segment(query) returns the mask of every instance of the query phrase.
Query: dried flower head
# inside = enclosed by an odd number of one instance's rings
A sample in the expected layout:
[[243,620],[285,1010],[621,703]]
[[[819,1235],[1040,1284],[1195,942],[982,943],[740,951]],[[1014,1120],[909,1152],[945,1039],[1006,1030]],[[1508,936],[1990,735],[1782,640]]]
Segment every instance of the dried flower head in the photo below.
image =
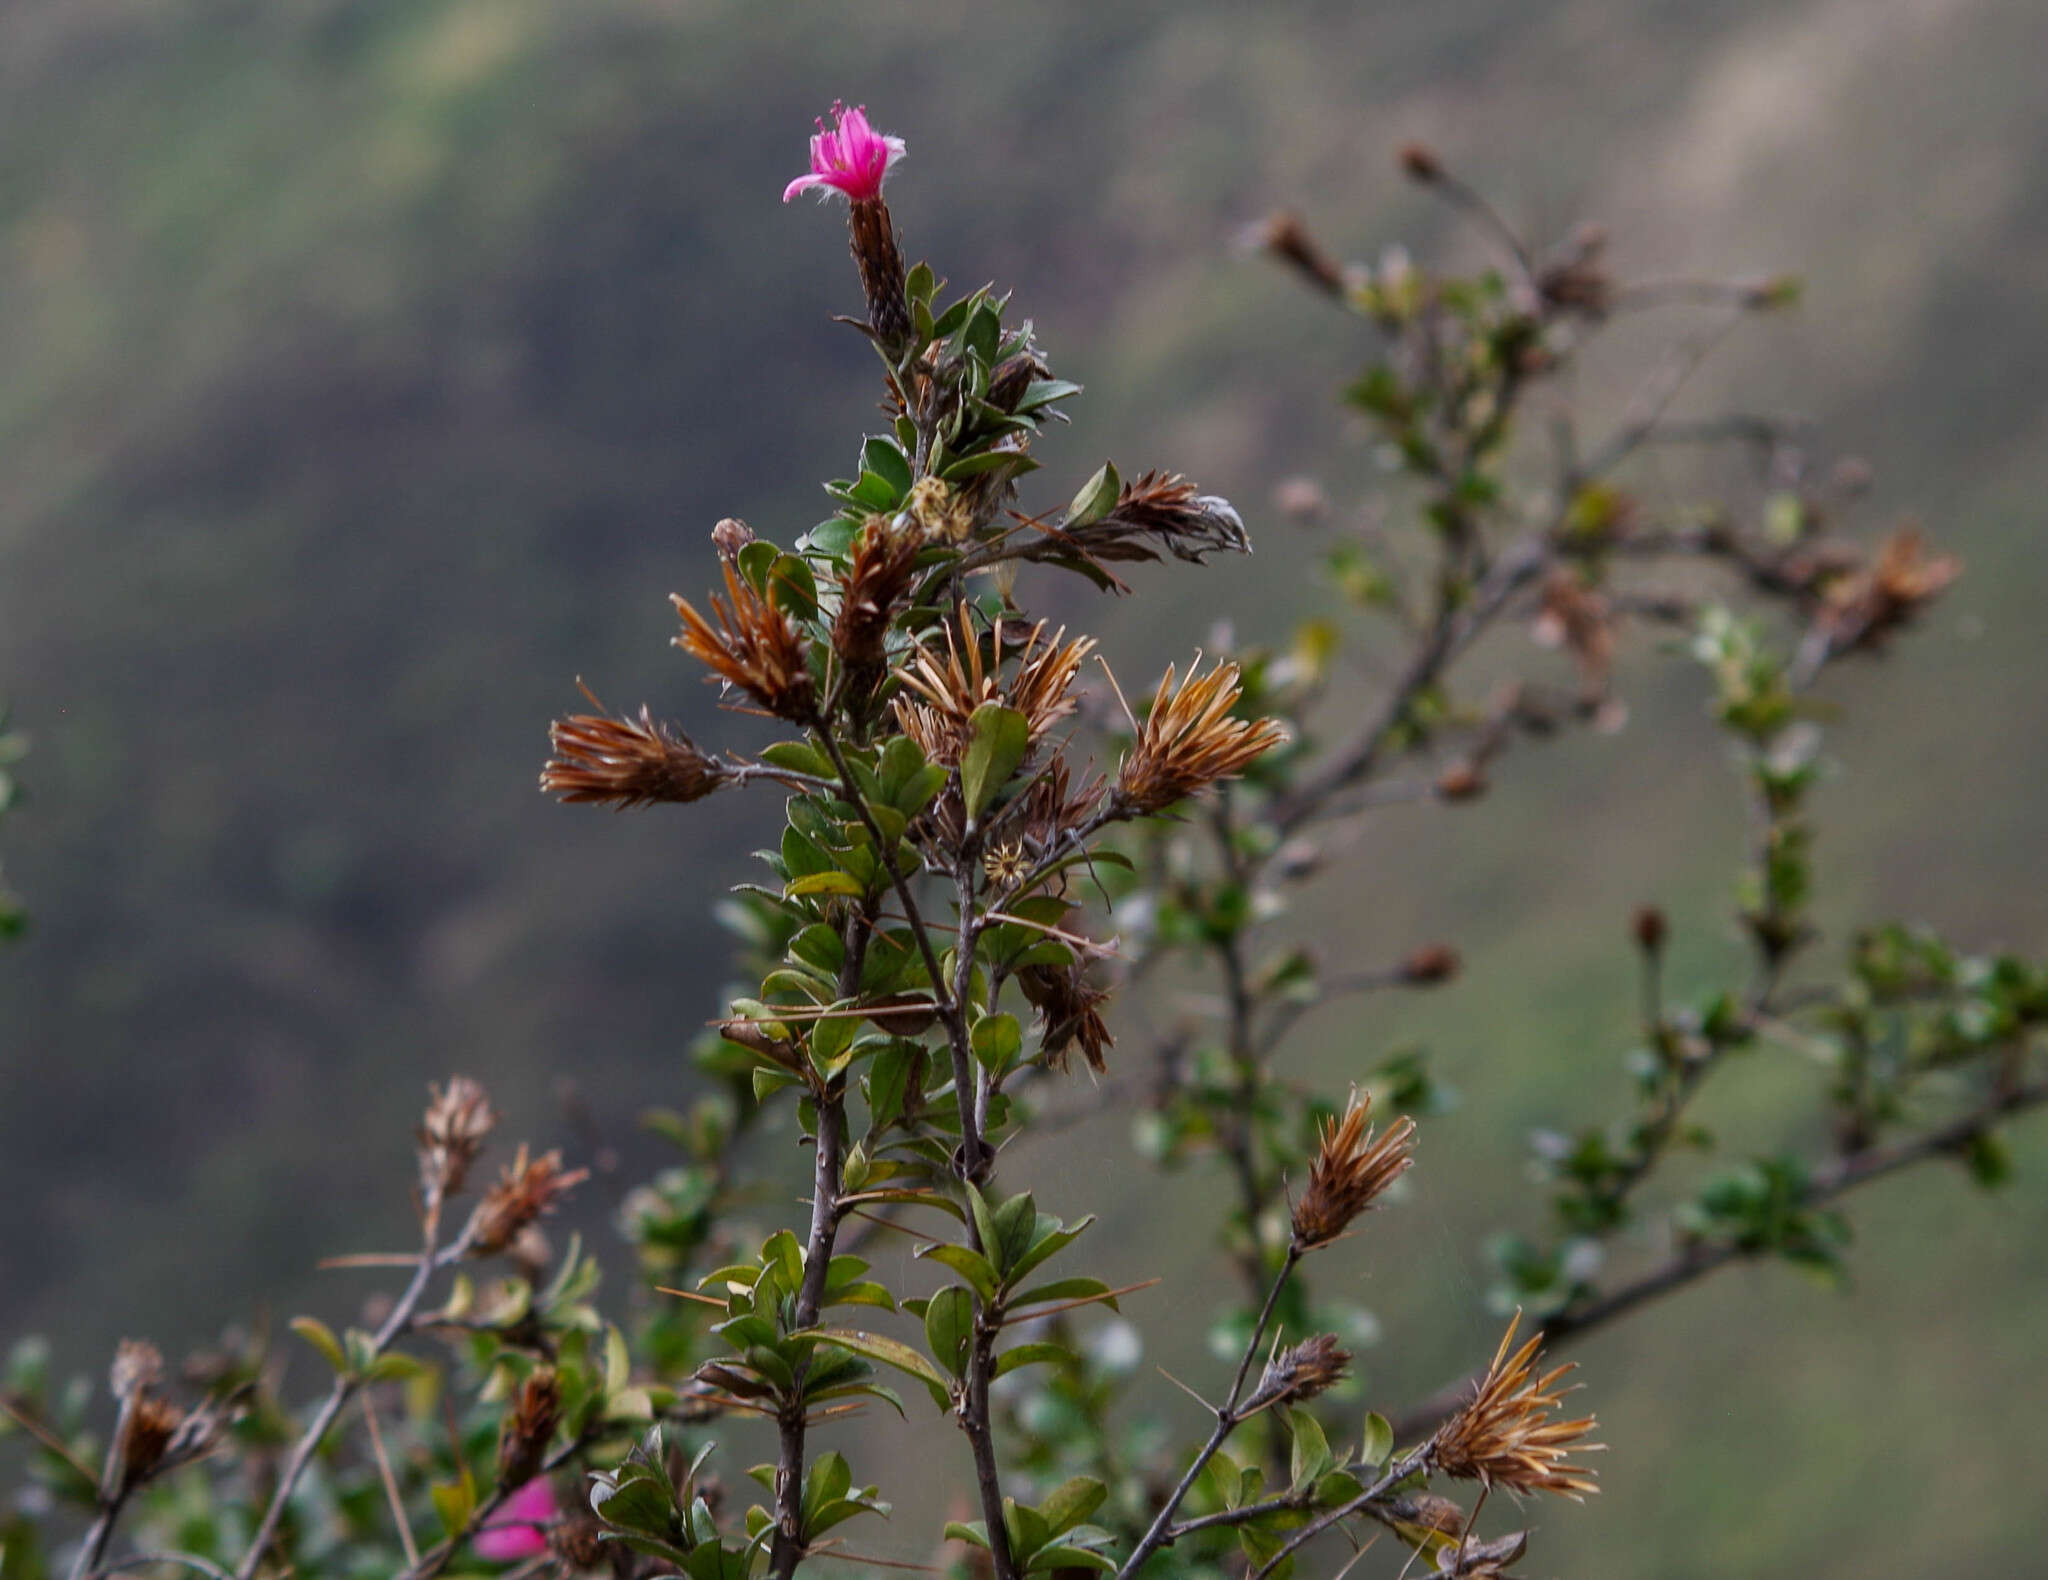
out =
[[1961,574],[1961,562],[1953,556],[1927,553],[1920,530],[1907,526],[1888,536],[1871,566],[1828,583],[1818,624],[1837,651],[1859,647],[1874,651],[1882,648],[1890,635],[1907,624]]
[[1340,1347],[1334,1335],[1323,1332],[1285,1349],[1276,1349],[1268,1362],[1250,1402],[1255,1407],[1304,1402],[1321,1394],[1344,1378],[1353,1357]]
[[1010,840],[994,844],[984,853],[982,865],[984,873],[990,884],[998,888],[1004,888],[1022,881],[1031,871],[1033,863],[1021,840]]
[[1071,1049],[1078,1044],[1090,1069],[1099,1074],[1106,1072],[1106,1052],[1114,1043],[1100,1010],[1110,993],[1091,979],[1086,961],[1067,966],[1025,966],[1016,973],[1020,989],[1037,1011],[1043,1057],[1062,1073],[1066,1070]]
[[552,1366],[537,1367],[524,1379],[502,1423],[498,1448],[499,1486],[517,1488],[538,1474],[563,1413],[559,1377]]
[[1631,929],[1636,943],[1646,954],[1655,955],[1661,951],[1668,936],[1668,921],[1662,909],[1653,905],[1645,905],[1637,909],[1632,918]]
[[1120,763],[1116,792],[1125,806],[1140,815],[1162,811],[1216,781],[1236,776],[1285,738],[1283,728],[1276,719],[1249,721],[1230,716],[1241,695],[1237,665],[1219,661],[1207,676],[1198,676],[1199,658],[1181,681],[1172,665],[1167,669],[1134,742]]
[[905,506],[923,541],[963,544],[974,532],[976,511],[967,496],[944,479],[927,475],[916,480]]
[[930,761],[957,764],[971,739],[973,713],[984,704],[995,703],[1023,713],[1032,744],[1076,710],[1071,684],[1095,642],[1085,636],[1067,644],[1064,627],[1045,638],[1045,621],[1035,625],[1021,643],[1015,671],[1006,683],[999,674],[1007,639],[1003,621],[994,622],[988,643],[995,660],[986,659],[966,604],[958,610],[958,638],[949,624],[944,655],[921,643],[898,673],[909,696],[897,698],[894,709],[899,727],[917,743]]
[[508,1248],[522,1231],[553,1210],[562,1196],[589,1176],[587,1170],[564,1170],[560,1151],[552,1151],[530,1160],[527,1147],[522,1143],[514,1160],[480,1202],[472,1219],[471,1242],[473,1254],[489,1254]]
[[1548,308],[1595,323],[1603,320],[1612,306],[1615,284],[1602,262],[1609,238],[1603,226],[1589,225],[1580,228],[1557,258],[1545,265],[1536,278],[1537,293]]
[[422,1195],[433,1200],[458,1194],[475,1159],[498,1119],[481,1084],[460,1074],[451,1078],[445,1087],[429,1086],[430,1099],[417,1132]]
[[1440,1430],[1431,1453],[1437,1468],[1450,1476],[1506,1487],[1517,1493],[1548,1491],[1579,1501],[1598,1490],[1592,1470],[1569,1462],[1571,1454],[1598,1451],[1605,1446],[1582,1441],[1596,1425],[1595,1418],[1551,1419],[1564,1394],[1557,1384],[1576,1367],[1569,1362],[1537,1375],[1542,1333],[1535,1333],[1518,1348],[1512,1348],[1522,1315],[1517,1311],[1472,1399]]
[[897,605],[910,589],[921,544],[915,532],[895,530],[887,517],[872,516],[854,541],[849,566],[841,584],[840,607],[831,631],[834,651],[854,671],[870,671],[883,664],[887,633]]
[[1581,705],[1596,708],[1607,696],[1615,649],[1612,615],[1607,599],[1567,571],[1554,574],[1545,584],[1542,604],[1531,633],[1543,645],[1563,647],[1570,653],[1581,674]]
[[1292,1209],[1293,1243],[1303,1252],[1330,1243],[1343,1233],[1354,1219],[1375,1205],[1388,1188],[1412,1165],[1413,1120],[1403,1115],[1377,1137],[1366,1123],[1371,1107],[1371,1096],[1354,1088],[1342,1118],[1324,1121],[1319,1148],[1311,1167],[1309,1187]]
[[172,1443],[185,1419],[184,1412],[168,1400],[146,1390],[139,1393],[123,1411],[119,1428],[119,1452],[124,1483],[131,1487],[145,1480],[161,1466]]
[[807,665],[804,639],[792,622],[737,571],[730,561],[723,564],[726,598],[713,594],[709,600],[716,626],[679,595],[671,598],[684,627],[674,644],[692,654],[728,685],[739,687],[772,715],[802,723],[813,711],[814,687]]
[[1250,554],[1252,546],[1240,515],[1225,498],[1199,493],[1195,484],[1178,475],[1154,470],[1122,485],[1117,502],[1101,519],[1066,534],[1097,560],[1153,561],[1161,547],[1183,560],[1202,564],[1209,553],[1225,551]]
[[110,1389],[115,1399],[123,1401],[156,1383],[161,1376],[163,1363],[161,1353],[153,1344],[143,1340],[121,1340],[109,1373]]
[[[637,719],[603,715],[573,715],[553,721],[549,732],[555,755],[544,765],[539,782],[544,793],[559,796],[564,803],[603,803],[620,810],[662,802],[691,802],[710,794],[732,780],[732,769],[704,753],[676,726],[656,722],[644,705]],[[594,705],[602,705],[586,690]]]

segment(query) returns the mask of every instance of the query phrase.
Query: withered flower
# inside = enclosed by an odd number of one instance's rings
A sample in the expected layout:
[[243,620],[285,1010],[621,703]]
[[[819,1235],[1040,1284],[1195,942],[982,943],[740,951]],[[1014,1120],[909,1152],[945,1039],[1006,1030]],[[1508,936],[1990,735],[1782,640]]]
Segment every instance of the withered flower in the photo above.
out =
[[560,1151],[552,1151],[530,1160],[527,1146],[522,1143],[512,1163],[478,1205],[472,1220],[471,1242],[472,1254],[490,1254],[507,1248],[526,1228],[553,1211],[560,1198],[588,1177],[588,1170],[564,1170]]
[[430,1198],[445,1198],[461,1191],[469,1169],[498,1120],[481,1085],[469,1077],[456,1075],[444,1087],[429,1084],[430,1100],[416,1133],[422,1194]]
[[1106,1072],[1106,1052],[1114,1043],[1100,1010],[1111,994],[1090,979],[1086,961],[1066,966],[1025,966],[1017,972],[1018,986],[1037,1011],[1043,1054],[1056,1070],[1066,1071],[1071,1048],[1078,1043],[1089,1068],[1098,1074]]
[[1818,622],[1833,648],[1839,652],[1859,647],[1874,651],[1881,649],[1890,635],[1907,624],[1961,573],[1961,563],[1955,556],[1927,553],[1920,530],[1905,526],[1887,537],[1872,565],[1828,584]]
[[914,532],[895,532],[886,517],[874,516],[855,539],[849,566],[841,585],[840,608],[831,630],[834,650],[853,672],[874,671],[884,661],[886,636],[897,604],[910,589],[920,545]]
[[1461,969],[1461,957],[1454,947],[1445,943],[1435,943],[1418,947],[1408,955],[1400,967],[1401,981],[1412,986],[1433,986],[1452,980]]
[[1033,863],[1022,842],[1017,839],[992,845],[985,853],[982,862],[984,874],[992,885],[1003,888],[1019,882],[1030,873]]
[[527,1375],[502,1423],[498,1448],[498,1486],[508,1488],[521,1486],[539,1473],[550,1443],[561,1420],[562,1406],[559,1378],[553,1367],[541,1366]]
[[729,560],[722,565],[727,598],[714,593],[709,599],[716,626],[679,595],[671,598],[684,627],[673,643],[696,657],[725,682],[744,691],[771,714],[797,722],[806,722],[814,708],[814,685],[807,667],[804,639],[792,622],[739,574]]
[[911,696],[899,697],[894,706],[899,727],[917,743],[930,761],[957,764],[972,737],[972,715],[983,704],[995,703],[1023,713],[1033,745],[1077,708],[1069,690],[1079,669],[1096,644],[1091,637],[1064,643],[1064,627],[1045,639],[1045,621],[1034,626],[1023,641],[1015,672],[1006,684],[999,673],[1006,641],[1003,621],[995,621],[989,640],[995,661],[986,659],[966,604],[958,609],[958,639],[951,625],[946,628],[947,649],[943,656],[921,643],[897,674]]
[[185,1419],[184,1412],[168,1400],[145,1389],[124,1410],[120,1419],[118,1446],[124,1483],[132,1487],[145,1480],[158,1469]]
[[1353,1357],[1340,1347],[1334,1335],[1323,1332],[1288,1348],[1275,1351],[1269,1360],[1247,1408],[1261,1408],[1272,1405],[1301,1403],[1317,1396],[1343,1379]]
[[1606,317],[1614,298],[1614,283],[1602,261],[1608,240],[1604,227],[1589,224],[1578,231],[1563,254],[1540,270],[1536,282],[1537,290],[1546,307],[1596,323]]
[[1308,1188],[1292,1210],[1293,1243],[1305,1252],[1335,1241],[1359,1215],[1373,1207],[1390,1186],[1412,1165],[1413,1119],[1403,1115],[1376,1137],[1367,1124],[1371,1103],[1370,1095],[1354,1089],[1341,1120],[1325,1120],[1317,1154],[1312,1163]]
[[1344,273],[1338,263],[1313,239],[1300,215],[1291,211],[1279,211],[1254,227],[1247,239],[1249,244],[1297,270],[1307,282],[1333,296],[1342,296],[1345,289]]
[[1084,548],[1089,557],[1104,561],[1151,561],[1160,547],[1191,563],[1203,563],[1207,554],[1224,551],[1250,554],[1252,546],[1240,514],[1221,496],[1200,494],[1194,484],[1179,475],[1153,470],[1123,484],[1116,504],[1097,521],[1065,532],[1066,540]]
[[144,1340],[122,1340],[118,1345],[109,1375],[110,1390],[116,1400],[122,1401],[154,1385],[160,1379],[163,1364],[161,1353],[154,1345]]
[[603,715],[573,715],[552,722],[549,734],[556,756],[545,764],[539,782],[544,793],[558,795],[564,803],[608,804],[619,811],[660,802],[692,802],[710,794],[732,780],[732,769],[701,751],[677,726],[657,723],[644,704],[637,720]]
[[1608,600],[1568,572],[1560,571],[1546,581],[1541,608],[1531,633],[1542,644],[1566,649],[1577,665],[1581,678],[1580,697],[1582,708],[1597,708],[1607,696],[1615,650],[1612,615]]
[[1239,775],[1259,757],[1284,740],[1284,730],[1276,719],[1249,721],[1230,717],[1241,694],[1238,668],[1234,663],[1218,662],[1207,676],[1198,676],[1193,663],[1183,681],[1169,665],[1134,742],[1120,763],[1116,792],[1125,806],[1141,815],[1161,811],[1214,782]]
[[1569,1362],[1537,1375],[1542,1337],[1540,1331],[1511,1351],[1522,1315],[1517,1311],[1471,1401],[1440,1430],[1431,1454],[1438,1469],[1451,1476],[1509,1488],[1519,1494],[1546,1490],[1577,1501],[1598,1490],[1592,1470],[1569,1462],[1571,1454],[1597,1451],[1605,1446],[1582,1441],[1596,1425],[1595,1418],[1551,1419],[1565,1392],[1557,1384],[1576,1367]]

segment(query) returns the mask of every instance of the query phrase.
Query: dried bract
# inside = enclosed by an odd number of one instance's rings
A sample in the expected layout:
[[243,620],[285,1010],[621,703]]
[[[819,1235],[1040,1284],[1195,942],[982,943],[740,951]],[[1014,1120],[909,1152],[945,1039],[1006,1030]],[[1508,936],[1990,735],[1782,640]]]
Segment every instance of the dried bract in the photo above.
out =
[[1083,549],[1089,557],[1102,561],[1151,561],[1161,547],[1184,561],[1202,564],[1208,554],[1222,551],[1250,553],[1253,549],[1240,514],[1225,498],[1199,493],[1195,485],[1179,475],[1152,470],[1122,486],[1117,503],[1099,520],[1064,533],[1066,541]]
[[430,1084],[430,1100],[416,1133],[422,1194],[429,1199],[442,1199],[460,1192],[472,1164],[498,1119],[481,1084],[460,1074],[450,1079],[445,1088]]
[[1413,1120],[1403,1115],[1377,1137],[1366,1123],[1372,1103],[1370,1095],[1354,1089],[1341,1119],[1324,1121],[1318,1153],[1312,1163],[1308,1189],[1294,1207],[1292,1217],[1294,1245],[1305,1252],[1336,1240],[1359,1215],[1373,1207],[1391,1185],[1412,1165]]
[[490,1254],[504,1249],[539,1218],[552,1212],[562,1196],[589,1176],[587,1170],[565,1170],[558,1150],[530,1159],[527,1147],[522,1143],[512,1163],[479,1204],[472,1220],[470,1240],[473,1254]]
[[673,642],[705,664],[720,680],[745,692],[770,713],[797,722],[806,722],[813,713],[815,690],[807,665],[804,640],[792,622],[727,562],[723,565],[726,598],[713,594],[709,600],[716,625],[678,595],[671,598],[685,629]]
[[1598,1490],[1592,1470],[1569,1462],[1571,1454],[1597,1451],[1605,1446],[1583,1441],[1596,1424],[1595,1418],[1553,1419],[1565,1391],[1557,1386],[1575,1367],[1569,1362],[1537,1375],[1542,1337],[1540,1332],[1513,1349],[1521,1313],[1517,1311],[1471,1401],[1440,1430],[1431,1454],[1438,1469],[1454,1477],[1504,1486],[1517,1493],[1547,1491],[1578,1501]]
[[499,1486],[508,1488],[520,1486],[538,1474],[562,1416],[562,1400],[558,1375],[552,1367],[538,1367],[524,1379],[501,1426],[498,1454]]
[[158,1469],[185,1419],[184,1412],[169,1401],[146,1391],[138,1395],[122,1414],[119,1431],[119,1454],[125,1484],[134,1487]]
[[832,646],[842,661],[856,672],[875,670],[884,661],[886,636],[898,603],[909,592],[921,543],[914,532],[896,532],[885,517],[871,517],[857,538],[841,588],[840,607],[832,628]]
[[1095,643],[1090,637],[1064,643],[1064,627],[1046,639],[1044,621],[1031,628],[1017,656],[1017,668],[1006,684],[999,673],[1006,640],[1003,621],[994,622],[989,643],[996,660],[987,659],[964,604],[958,615],[959,638],[949,625],[944,656],[921,644],[898,673],[908,695],[895,702],[896,721],[934,763],[957,764],[972,737],[974,712],[990,702],[1022,712],[1033,745],[1076,709],[1070,692],[1071,684]]
[[1065,1072],[1071,1050],[1077,1043],[1090,1069],[1099,1074],[1106,1071],[1106,1053],[1114,1042],[1100,1010],[1111,994],[1090,980],[1085,961],[1068,966],[1026,966],[1017,973],[1019,987],[1038,1012],[1042,1055],[1058,1070]]
[[1116,792],[1124,807],[1141,815],[1161,811],[1219,780],[1235,777],[1286,737],[1277,720],[1247,721],[1230,716],[1241,695],[1237,665],[1220,661],[1207,676],[1198,676],[1193,664],[1183,682],[1169,665],[1135,741],[1120,763]]
[[705,797],[732,780],[732,769],[704,753],[676,726],[656,722],[644,705],[637,719],[599,715],[574,715],[553,721],[549,733],[556,756],[543,767],[540,780],[542,792],[559,796],[563,802],[605,804],[620,810],[662,802],[691,802]]
[[1276,1351],[1269,1360],[1247,1408],[1299,1403],[1316,1397],[1345,1377],[1353,1357],[1340,1347],[1334,1335],[1323,1332],[1288,1348]]
[[1818,622],[1834,650],[1881,649],[1890,635],[1906,625],[1961,574],[1961,562],[1953,556],[1927,553],[1920,530],[1908,526],[1893,533],[1885,542],[1871,566],[1829,583]]

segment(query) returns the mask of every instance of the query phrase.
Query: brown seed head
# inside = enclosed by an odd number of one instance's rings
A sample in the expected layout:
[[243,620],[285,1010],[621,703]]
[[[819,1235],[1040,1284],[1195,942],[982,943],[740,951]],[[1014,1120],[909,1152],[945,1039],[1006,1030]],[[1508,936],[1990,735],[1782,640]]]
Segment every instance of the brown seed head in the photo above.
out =
[[1338,1238],[1359,1215],[1373,1207],[1390,1186],[1412,1165],[1413,1120],[1403,1115],[1378,1136],[1366,1125],[1371,1105],[1370,1095],[1354,1089],[1342,1118],[1323,1122],[1320,1145],[1312,1164],[1308,1189],[1295,1205],[1292,1217],[1294,1244],[1301,1251],[1313,1250]]
[[732,561],[723,564],[726,598],[714,593],[709,600],[716,625],[678,595],[671,598],[684,627],[674,644],[690,653],[727,684],[745,692],[771,714],[797,722],[807,721],[814,707],[814,685],[807,667],[804,639],[792,622],[738,573]]
[[1486,791],[1488,784],[1483,768],[1469,759],[1450,764],[1440,772],[1435,783],[1436,795],[1448,802],[1459,802],[1477,798]]
[[1313,1336],[1289,1348],[1276,1351],[1267,1364],[1250,1402],[1252,1407],[1297,1403],[1312,1399],[1343,1379],[1353,1357],[1341,1348],[1333,1334],[1324,1333]]
[[1654,955],[1660,952],[1668,936],[1668,923],[1664,912],[1653,904],[1637,908],[1632,919],[1632,930],[1636,943],[1645,953]]
[[1237,665],[1219,661],[1207,676],[1197,676],[1198,663],[1192,664],[1183,682],[1169,665],[1134,742],[1120,764],[1116,792],[1126,808],[1142,815],[1161,811],[1219,780],[1236,777],[1286,737],[1282,725],[1275,719],[1248,721],[1230,716],[1241,695]]
[[468,1171],[498,1119],[480,1084],[465,1076],[452,1076],[445,1088],[430,1084],[430,1100],[416,1133],[422,1194],[429,1198],[447,1198],[461,1191]]
[[1402,980],[1409,985],[1427,986],[1440,984],[1454,979],[1461,968],[1461,957],[1453,946],[1440,942],[1418,947],[1404,961],[1400,969]]
[[677,726],[657,723],[644,705],[637,720],[603,715],[575,715],[556,720],[549,729],[555,756],[543,768],[540,780],[542,792],[559,796],[564,803],[600,803],[622,810],[662,802],[690,802],[705,797],[732,780],[732,769],[702,752]]
[[471,1244],[473,1254],[488,1254],[508,1248],[522,1231],[553,1210],[562,1196],[589,1176],[587,1170],[564,1170],[559,1150],[529,1159],[527,1146],[522,1143],[513,1162],[479,1203],[472,1220]]
[[1595,1418],[1551,1419],[1566,1391],[1557,1385],[1575,1368],[1570,1362],[1538,1375],[1542,1333],[1512,1348],[1521,1317],[1518,1310],[1472,1400],[1440,1430],[1431,1454],[1438,1469],[1453,1477],[1478,1481],[1484,1486],[1502,1485],[1517,1493],[1548,1491],[1578,1501],[1598,1490],[1592,1470],[1569,1462],[1571,1454],[1597,1451],[1605,1446],[1583,1441],[1596,1424]]
[[841,585],[841,603],[831,632],[834,650],[853,671],[873,671],[883,663],[888,630],[899,601],[907,594],[914,576],[921,542],[913,531],[895,532],[887,517],[872,516],[855,540],[849,566]]
[[558,1375],[553,1367],[541,1366],[527,1375],[502,1423],[498,1448],[499,1487],[513,1489],[531,1480],[540,1471],[550,1443],[561,1420],[562,1404]]

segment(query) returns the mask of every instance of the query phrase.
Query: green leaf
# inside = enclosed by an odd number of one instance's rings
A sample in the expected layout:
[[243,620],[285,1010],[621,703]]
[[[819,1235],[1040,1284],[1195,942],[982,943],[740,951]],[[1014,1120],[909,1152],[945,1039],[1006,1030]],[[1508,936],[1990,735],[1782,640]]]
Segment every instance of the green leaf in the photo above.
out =
[[1031,1247],[1035,1236],[1038,1217],[1033,1197],[1028,1191],[1003,1202],[991,1215],[993,1236],[984,1249],[1006,1278]]
[[292,1319],[289,1324],[290,1328],[318,1350],[337,1374],[344,1374],[350,1369],[342,1343],[325,1323],[312,1316],[300,1316]]
[[809,895],[830,894],[858,897],[866,893],[866,886],[851,874],[842,870],[835,869],[814,873],[798,878],[785,887],[785,895],[792,898]]
[[1023,712],[987,702],[975,710],[969,721],[971,736],[960,767],[963,802],[970,821],[978,816],[991,795],[1007,781],[1029,750],[1029,726]]
[[916,1255],[936,1261],[960,1274],[984,1300],[993,1301],[998,1293],[999,1281],[997,1274],[986,1258],[965,1245],[943,1243],[919,1248]]
[[1073,1359],[1072,1352],[1059,1344],[1047,1341],[1042,1341],[1018,1345],[996,1356],[993,1377],[1001,1377],[1027,1366],[1038,1364],[1062,1364]]
[[968,1290],[957,1285],[949,1285],[931,1297],[924,1318],[928,1345],[934,1357],[957,1377],[965,1374],[974,1321],[973,1299]]
[[913,1376],[944,1393],[950,1389],[950,1381],[935,1368],[929,1360],[909,1345],[895,1339],[863,1331],[833,1328],[813,1328],[793,1336],[829,1342]]
[[1007,1277],[1012,1282],[1018,1281],[1070,1244],[1089,1228],[1095,1220],[1089,1214],[1070,1227],[1058,1224],[1057,1220],[1048,1220],[1035,1225],[1029,1249],[1007,1269]]
[[884,437],[871,437],[864,443],[861,463],[864,470],[881,477],[893,487],[898,501],[910,492],[913,480],[912,468],[908,460],[892,440]]
[[870,1111],[870,1134],[881,1132],[901,1114],[911,1069],[919,1051],[916,1045],[898,1040],[878,1054],[869,1067],[867,1081],[867,1092]]
[[1289,1414],[1293,1440],[1290,1467],[1290,1485],[1300,1489],[1312,1483],[1333,1467],[1335,1460],[1320,1424],[1307,1411],[1296,1409]]
[[474,1482],[466,1470],[458,1481],[433,1485],[431,1489],[431,1498],[445,1534],[451,1538],[465,1530],[476,1506],[476,1491]]
[[1016,1016],[1003,1012],[984,1016],[971,1029],[971,1044],[976,1058],[991,1075],[999,1075],[1009,1067],[1022,1049],[1022,1030]]
[[1079,490],[1068,507],[1062,525],[1069,531],[1092,524],[1108,514],[1114,507],[1121,493],[1121,482],[1114,464],[1106,463]]
[[828,780],[836,779],[836,771],[828,757],[811,743],[803,741],[786,741],[773,744],[759,753],[760,760],[775,767]]
[[1025,1573],[1037,1573],[1074,1568],[1086,1568],[1105,1573],[1114,1573],[1118,1566],[1112,1559],[1091,1549],[1069,1545],[1052,1545],[1040,1549],[1031,1557],[1026,1566]]
[[1393,1431],[1388,1419],[1373,1411],[1366,1416],[1358,1457],[1363,1464],[1376,1467],[1384,1463],[1391,1453],[1394,1443]]
[[1054,1536],[1062,1535],[1090,1518],[1107,1497],[1107,1488],[1103,1482],[1088,1476],[1076,1476],[1061,1484],[1041,1501],[1039,1507]]
[[1015,1311],[1032,1305],[1063,1303],[1086,1300],[1099,1301],[1114,1310],[1119,1309],[1109,1286],[1099,1279],[1088,1277],[1071,1277],[1052,1281],[1011,1297],[1005,1304],[1007,1310]]

